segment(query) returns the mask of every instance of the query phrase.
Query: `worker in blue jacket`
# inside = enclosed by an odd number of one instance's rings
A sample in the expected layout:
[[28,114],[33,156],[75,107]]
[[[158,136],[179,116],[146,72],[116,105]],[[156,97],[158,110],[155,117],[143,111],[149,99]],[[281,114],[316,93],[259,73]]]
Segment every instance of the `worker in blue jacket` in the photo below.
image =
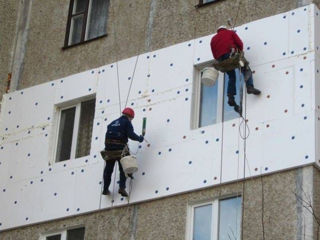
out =
[[111,176],[113,172],[114,167],[116,160],[118,163],[120,172],[119,193],[123,196],[127,198],[128,194],[125,189],[126,187],[126,177],[120,162],[121,157],[130,155],[129,150],[127,146],[128,138],[135,141],[143,142],[144,138],[143,136],[139,136],[135,133],[131,122],[135,114],[133,109],[129,108],[125,108],[122,112],[123,115],[119,118],[115,120],[108,125],[107,130],[105,137],[105,149],[108,160],[106,160],[106,165],[104,171],[104,188],[102,194],[105,195],[109,195],[110,191],[108,190],[111,180]]

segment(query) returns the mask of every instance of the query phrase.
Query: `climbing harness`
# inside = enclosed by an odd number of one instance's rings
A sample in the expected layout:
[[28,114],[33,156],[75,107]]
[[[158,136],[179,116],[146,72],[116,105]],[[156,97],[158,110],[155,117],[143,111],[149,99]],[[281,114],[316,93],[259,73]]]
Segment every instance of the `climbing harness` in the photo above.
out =
[[221,61],[219,61],[215,59],[213,60],[213,64],[212,64],[215,69],[224,73],[231,71],[240,67],[241,67],[241,65],[247,66],[249,63],[245,58],[244,56],[244,52],[240,51],[242,52],[237,52],[231,53],[230,57],[228,59]]

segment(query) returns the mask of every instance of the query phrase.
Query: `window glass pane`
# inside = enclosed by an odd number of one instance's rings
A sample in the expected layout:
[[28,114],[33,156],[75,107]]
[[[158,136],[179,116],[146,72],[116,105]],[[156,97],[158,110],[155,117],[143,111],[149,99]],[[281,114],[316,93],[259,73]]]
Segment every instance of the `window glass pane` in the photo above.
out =
[[68,44],[72,45],[80,42],[81,40],[82,33],[83,21],[84,15],[82,14],[83,15],[78,15],[74,17],[73,16],[71,20],[70,37],[70,43]]
[[90,39],[106,34],[108,12],[109,0],[92,0],[91,5],[91,9],[89,17],[89,20],[88,39]]
[[221,240],[240,239],[240,235],[241,231],[240,227],[241,221],[241,197],[237,197],[235,198],[231,198],[223,200],[220,201],[219,206],[220,211],[219,218],[219,240]]
[[85,11],[87,4],[88,0],[74,0],[73,14],[79,13]]
[[84,240],[85,229],[83,226],[82,228],[72,229],[67,231],[67,240]]
[[216,123],[217,119],[217,107],[218,87],[218,81],[212,86],[206,86],[203,84],[201,84],[201,92],[200,105],[200,109],[199,114],[200,112],[199,121],[199,127],[202,127]]
[[[223,121],[227,121],[232,119],[240,117],[239,114],[240,113],[235,112],[234,107],[228,105],[228,100],[227,93],[229,78],[227,74],[224,74],[224,104],[223,117]],[[240,76],[239,71],[240,70],[236,69],[236,92],[235,99],[236,103],[240,106],[240,96],[239,92],[240,86]]]
[[211,240],[211,236],[212,216],[212,204],[211,204],[203,206],[197,207],[194,208],[193,231],[193,240]]
[[46,240],[61,240],[61,235],[59,234],[57,235],[46,237]]
[[77,144],[76,157],[81,157],[86,156],[90,154],[91,141],[93,124],[95,109],[95,99],[92,99],[92,100],[84,102],[81,103],[81,110],[79,127]]
[[60,122],[58,139],[57,154],[57,161],[61,161],[70,159],[72,141],[74,124],[75,112],[75,107],[72,108],[64,110],[61,111],[61,115]]

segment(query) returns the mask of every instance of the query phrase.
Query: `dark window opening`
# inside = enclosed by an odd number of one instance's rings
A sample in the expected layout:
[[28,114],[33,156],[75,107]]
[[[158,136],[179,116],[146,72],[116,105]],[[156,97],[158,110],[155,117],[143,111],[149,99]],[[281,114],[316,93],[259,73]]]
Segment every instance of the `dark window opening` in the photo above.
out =
[[75,117],[76,107],[75,107],[67,109],[61,111],[60,123],[58,140],[57,153],[57,161],[62,161],[70,159],[71,150],[72,146],[73,135],[74,123]]
[[67,231],[67,240],[84,240],[85,230],[85,229],[83,226],[82,228],[72,229]]
[[90,154],[93,125],[95,109],[95,99],[91,99],[93,100],[84,101],[73,106],[60,110],[59,130],[58,134],[58,138],[56,152],[56,162],[58,162],[81,157],[86,156]]
[[95,107],[95,99],[81,103],[81,110],[79,127],[78,136],[77,147],[76,158],[86,156],[90,154],[90,150],[92,134],[94,117]]
[[59,235],[50,236],[46,237],[46,240],[61,240],[61,234],[57,234]]
[[72,46],[98,38],[106,35],[107,22],[108,14],[109,0],[71,0],[70,2],[69,11],[65,41],[64,47]]

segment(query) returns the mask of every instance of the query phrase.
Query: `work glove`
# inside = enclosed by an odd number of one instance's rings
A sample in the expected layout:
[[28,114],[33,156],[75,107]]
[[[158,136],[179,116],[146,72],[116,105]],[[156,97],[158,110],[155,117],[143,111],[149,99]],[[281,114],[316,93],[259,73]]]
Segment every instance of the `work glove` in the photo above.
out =
[[140,143],[144,141],[144,137],[141,135],[140,135],[138,140]]

